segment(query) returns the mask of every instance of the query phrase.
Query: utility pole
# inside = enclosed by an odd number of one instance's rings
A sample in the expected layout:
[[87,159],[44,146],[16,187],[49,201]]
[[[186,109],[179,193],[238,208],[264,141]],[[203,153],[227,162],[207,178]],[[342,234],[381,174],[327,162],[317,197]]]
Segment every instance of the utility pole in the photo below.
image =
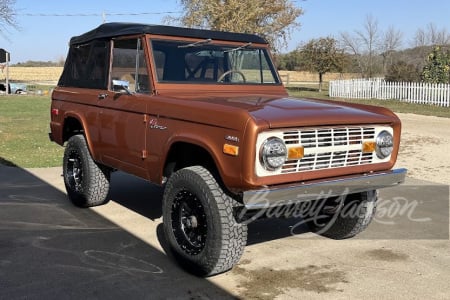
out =
[[8,95],[10,91],[9,90],[9,69],[10,53],[8,52],[6,52],[6,67],[5,65],[6,71],[6,81],[5,79],[6,88],[5,86],[6,91],[6,95]]

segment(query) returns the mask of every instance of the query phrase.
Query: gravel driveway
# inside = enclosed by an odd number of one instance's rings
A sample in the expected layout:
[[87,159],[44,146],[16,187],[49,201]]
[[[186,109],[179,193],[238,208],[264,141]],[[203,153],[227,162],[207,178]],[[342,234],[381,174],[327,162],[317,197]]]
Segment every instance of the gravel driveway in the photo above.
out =
[[408,114],[398,114],[402,122],[402,136],[400,152],[396,167],[406,167],[408,170],[408,177],[450,185],[450,118],[446,118]]

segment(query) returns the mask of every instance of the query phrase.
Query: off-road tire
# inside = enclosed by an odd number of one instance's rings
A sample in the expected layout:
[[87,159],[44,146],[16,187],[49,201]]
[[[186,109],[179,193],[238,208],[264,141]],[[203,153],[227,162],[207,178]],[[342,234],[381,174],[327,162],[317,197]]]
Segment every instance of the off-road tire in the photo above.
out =
[[92,158],[90,153],[84,136],[80,134],[71,137],[68,141],[64,152],[63,165],[63,172],[64,182],[68,196],[74,205],[81,207],[91,207],[106,204],[108,201],[107,195],[109,190],[110,170],[102,165],[96,163]]
[[344,239],[353,237],[366,229],[372,220],[376,212],[377,198],[377,191],[375,190],[347,195],[342,203],[332,213],[324,211],[320,212],[320,217],[327,216],[326,218],[309,221],[308,224],[311,230],[323,236],[333,239]]
[[172,254],[182,267],[194,274],[200,276],[209,276],[221,273],[230,269],[239,261],[247,241],[247,226],[236,221],[233,207],[236,203],[234,199],[227,195],[210,172],[202,166],[194,166],[179,170],[170,177],[166,185],[163,200],[163,222],[164,232]]

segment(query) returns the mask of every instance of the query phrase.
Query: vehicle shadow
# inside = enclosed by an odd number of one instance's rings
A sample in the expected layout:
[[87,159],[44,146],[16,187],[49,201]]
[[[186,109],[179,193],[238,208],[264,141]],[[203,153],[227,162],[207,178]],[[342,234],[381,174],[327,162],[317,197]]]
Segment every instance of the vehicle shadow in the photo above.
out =
[[[407,182],[399,186],[380,190],[378,198],[377,212],[369,228],[352,239],[403,239],[407,238],[422,239],[449,239],[449,186],[407,178]],[[117,171],[114,175],[111,191],[114,195],[113,200],[143,216],[153,220],[161,217],[161,205],[163,189],[138,178]],[[282,218],[260,218],[248,223],[248,236],[247,245],[253,245],[272,241],[292,236],[308,238],[320,237],[312,233],[301,217]],[[282,211],[275,210],[263,212],[261,216],[272,216],[283,215]],[[168,254],[168,250],[164,247],[163,235],[160,227],[158,237],[161,245]],[[422,199],[431,199],[426,201]]]
[[[163,188],[136,177],[127,174],[122,172],[116,172],[112,175],[111,186],[110,199],[131,210],[143,216],[153,220],[161,218],[162,214],[162,202]],[[291,230],[295,225],[295,235],[310,232],[306,225],[297,226],[302,219],[296,218],[261,218],[248,223],[248,236],[247,245],[251,245],[284,238],[292,235]],[[158,228],[158,234],[159,242],[164,249],[168,254],[163,237],[162,228]]]
[[[84,299],[89,298],[112,299],[157,299],[198,297],[204,299],[233,299],[233,295],[207,280],[190,275],[178,267],[167,255],[90,209],[79,209],[70,204],[65,194],[50,184],[20,168],[0,165],[0,299]],[[132,193],[136,186],[128,186],[134,178],[126,178],[111,191],[112,198],[125,200],[126,193]],[[147,212],[146,217],[155,218],[161,213],[145,205],[145,193],[135,198],[144,205],[139,207],[138,202],[127,202],[133,210]],[[146,187],[154,196],[161,192],[151,187]]]
[[158,219],[162,217],[162,205],[163,187],[150,183],[147,181],[137,177],[119,171],[112,174],[111,180],[110,191],[108,197],[115,202],[143,216],[152,220]]

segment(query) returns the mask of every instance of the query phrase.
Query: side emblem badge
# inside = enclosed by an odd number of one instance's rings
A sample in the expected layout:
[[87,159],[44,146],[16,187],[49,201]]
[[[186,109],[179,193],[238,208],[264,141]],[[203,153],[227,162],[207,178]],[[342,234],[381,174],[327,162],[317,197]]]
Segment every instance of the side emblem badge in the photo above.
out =
[[168,127],[164,126],[158,124],[158,120],[156,119],[151,119],[149,122],[149,128],[152,129],[166,130],[167,128]]

